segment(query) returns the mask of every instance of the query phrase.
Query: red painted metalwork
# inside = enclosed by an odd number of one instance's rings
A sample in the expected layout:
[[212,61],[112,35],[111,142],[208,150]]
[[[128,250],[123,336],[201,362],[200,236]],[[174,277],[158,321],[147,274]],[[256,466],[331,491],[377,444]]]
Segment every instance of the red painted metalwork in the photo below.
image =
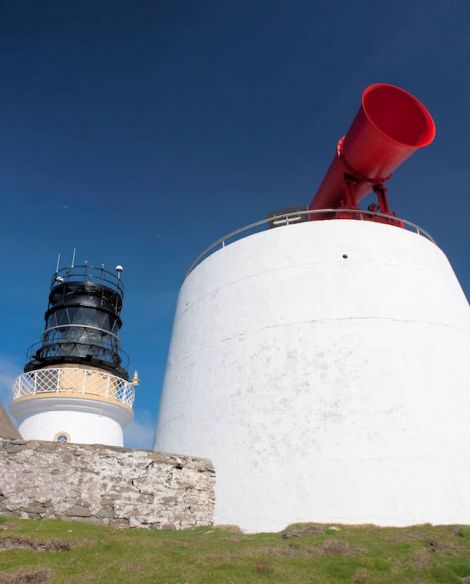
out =
[[[362,94],[362,104],[347,134],[339,140],[335,157],[328,170],[309,207],[313,210],[330,208],[357,209],[360,201],[372,190],[377,194],[380,211],[393,217],[394,213],[390,211],[385,183],[399,166],[418,149],[429,145],[435,137],[435,125],[430,113],[420,101],[408,92],[396,86],[383,83],[377,83],[367,87]],[[347,212],[339,211],[338,217],[349,218]],[[325,218],[313,215],[312,219]]]

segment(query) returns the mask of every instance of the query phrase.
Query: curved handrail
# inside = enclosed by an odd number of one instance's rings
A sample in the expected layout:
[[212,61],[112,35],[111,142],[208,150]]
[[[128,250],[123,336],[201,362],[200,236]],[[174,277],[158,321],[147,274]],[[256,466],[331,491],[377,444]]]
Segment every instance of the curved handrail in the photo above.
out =
[[[48,342],[40,341],[32,344],[28,349],[26,355],[26,362],[29,363],[35,358],[38,353],[44,353],[41,358],[68,357],[75,357],[80,358],[84,356],[80,352],[81,350],[86,351],[87,349],[97,351],[94,355],[96,359],[110,366],[118,365],[127,371],[130,366],[130,358],[126,351],[119,347],[109,345],[87,342],[83,342],[79,338],[61,338],[56,340],[52,339]],[[65,348],[70,346],[74,347],[67,353]],[[119,358],[114,360],[114,355]],[[101,360],[98,355],[102,356]],[[104,358],[105,356],[110,358]]]
[[108,335],[112,337],[120,344],[120,340],[119,336],[112,332],[108,330],[97,327],[91,325],[79,324],[67,323],[69,324],[56,325],[45,329],[42,334],[40,342],[47,338],[46,334],[54,331],[60,329],[68,329],[73,328],[84,329],[88,329],[97,332],[105,334],[103,335]]
[[86,264],[82,265],[71,266],[62,268],[53,275],[51,283],[51,289],[65,282],[85,282],[90,281],[99,285],[102,284],[110,288],[114,291],[119,293],[123,298],[124,294],[123,283],[119,276],[103,267],[100,268]]
[[378,212],[356,209],[321,209],[317,210],[302,210],[278,215],[252,223],[233,231],[218,239],[199,254],[190,266],[186,273],[186,277],[190,274],[199,263],[213,250],[220,245],[225,248],[227,241],[245,232],[261,226],[281,220],[286,220],[286,226],[296,224],[297,222],[289,223],[289,218],[304,216],[310,217],[310,215],[319,214],[352,214],[358,215],[360,220],[364,220],[364,216],[379,217],[384,219],[384,223],[393,224],[401,224],[406,228],[426,238],[436,245],[436,243],[430,234],[416,224],[404,219]]

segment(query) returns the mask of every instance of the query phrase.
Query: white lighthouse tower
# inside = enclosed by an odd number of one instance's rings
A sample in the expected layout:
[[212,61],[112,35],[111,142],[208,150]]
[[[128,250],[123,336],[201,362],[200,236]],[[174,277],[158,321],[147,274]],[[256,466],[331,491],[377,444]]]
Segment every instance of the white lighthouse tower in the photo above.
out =
[[124,293],[121,278],[122,266],[117,266],[115,274],[102,268],[95,268],[86,264],[58,269],[52,279],[47,310],[45,314],[45,328],[40,342],[30,348],[24,374],[18,377],[14,384],[11,411],[19,423],[18,429],[23,439],[84,443],[94,443],[123,446],[123,429],[132,419],[136,377],[131,383],[128,378],[128,358],[120,347],[119,333],[122,323],[120,316]]
[[[389,210],[384,183],[390,172],[417,148],[428,145],[434,137],[434,125],[426,109],[413,96],[394,86],[379,84],[365,90],[361,109],[349,133],[341,141],[334,161],[309,210],[252,225],[207,250],[187,276],[179,295],[156,435],[156,449],[209,457],[216,467],[216,522],[236,524],[247,531],[276,531],[291,523],[307,521],[404,525],[420,523],[470,523],[470,460],[470,312],[468,302],[444,253],[420,227],[396,218]],[[378,205],[361,212],[357,202],[372,189],[378,194]]]

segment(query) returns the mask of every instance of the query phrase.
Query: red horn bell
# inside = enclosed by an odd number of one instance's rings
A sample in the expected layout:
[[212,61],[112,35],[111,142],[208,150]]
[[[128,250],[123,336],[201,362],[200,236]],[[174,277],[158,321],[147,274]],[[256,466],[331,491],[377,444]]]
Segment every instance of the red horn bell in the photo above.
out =
[[[376,83],[367,87],[362,94],[362,104],[348,132],[338,143],[336,155],[316,193],[309,207],[312,210],[347,207],[346,183],[350,179],[354,184],[354,203],[358,203],[377,185],[382,185],[399,166],[418,149],[429,145],[435,137],[435,127],[433,119],[424,105],[415,97],[406,91],[394,85],[382,83]],[[321,216],[312,215],[312,220]]]

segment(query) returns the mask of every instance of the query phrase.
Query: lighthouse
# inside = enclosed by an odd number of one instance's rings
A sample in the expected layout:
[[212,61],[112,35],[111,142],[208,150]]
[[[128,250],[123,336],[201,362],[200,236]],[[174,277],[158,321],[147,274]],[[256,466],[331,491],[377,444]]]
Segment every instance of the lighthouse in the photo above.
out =
[[137,376],[130,382],[128,374],[128,357],[121,348],[119,334],[122,324],[120,315],[123,303],[124,291],[121,275],[123,268],[118,265],[114,272],[84,264],[75,266],[73,261],[72,266],[59,269],[59,264],[51,282],[47,310],[45,314],[45,328],[40,341],[29,349],[24,372],[14,381],[11,411],[18,423],[18,429],[23,439],[123,446],[123,430],[133,417],[133,406]]
[[[420,226],[392,212],[387,187],[391,174],[418,149],[428,146],[436,135],[432,117],[420,101],[400,87],[379,83],[365,89],[358,113],[349,131],[339,140],[332,163],[309,208],[261,220],[220,239],[199,256],[187,274],[179,294],[156,434],[156,449],[211,458],[217,471],[215,523],[234,524],[249,532],[279,530],[294,522],[370,523],[400,526],[421,523],[470,523],[470,465],[468,457],[470,446],[470,306],[445,254]],[[377,199],[364,210],[358,204],[371,192]]]

